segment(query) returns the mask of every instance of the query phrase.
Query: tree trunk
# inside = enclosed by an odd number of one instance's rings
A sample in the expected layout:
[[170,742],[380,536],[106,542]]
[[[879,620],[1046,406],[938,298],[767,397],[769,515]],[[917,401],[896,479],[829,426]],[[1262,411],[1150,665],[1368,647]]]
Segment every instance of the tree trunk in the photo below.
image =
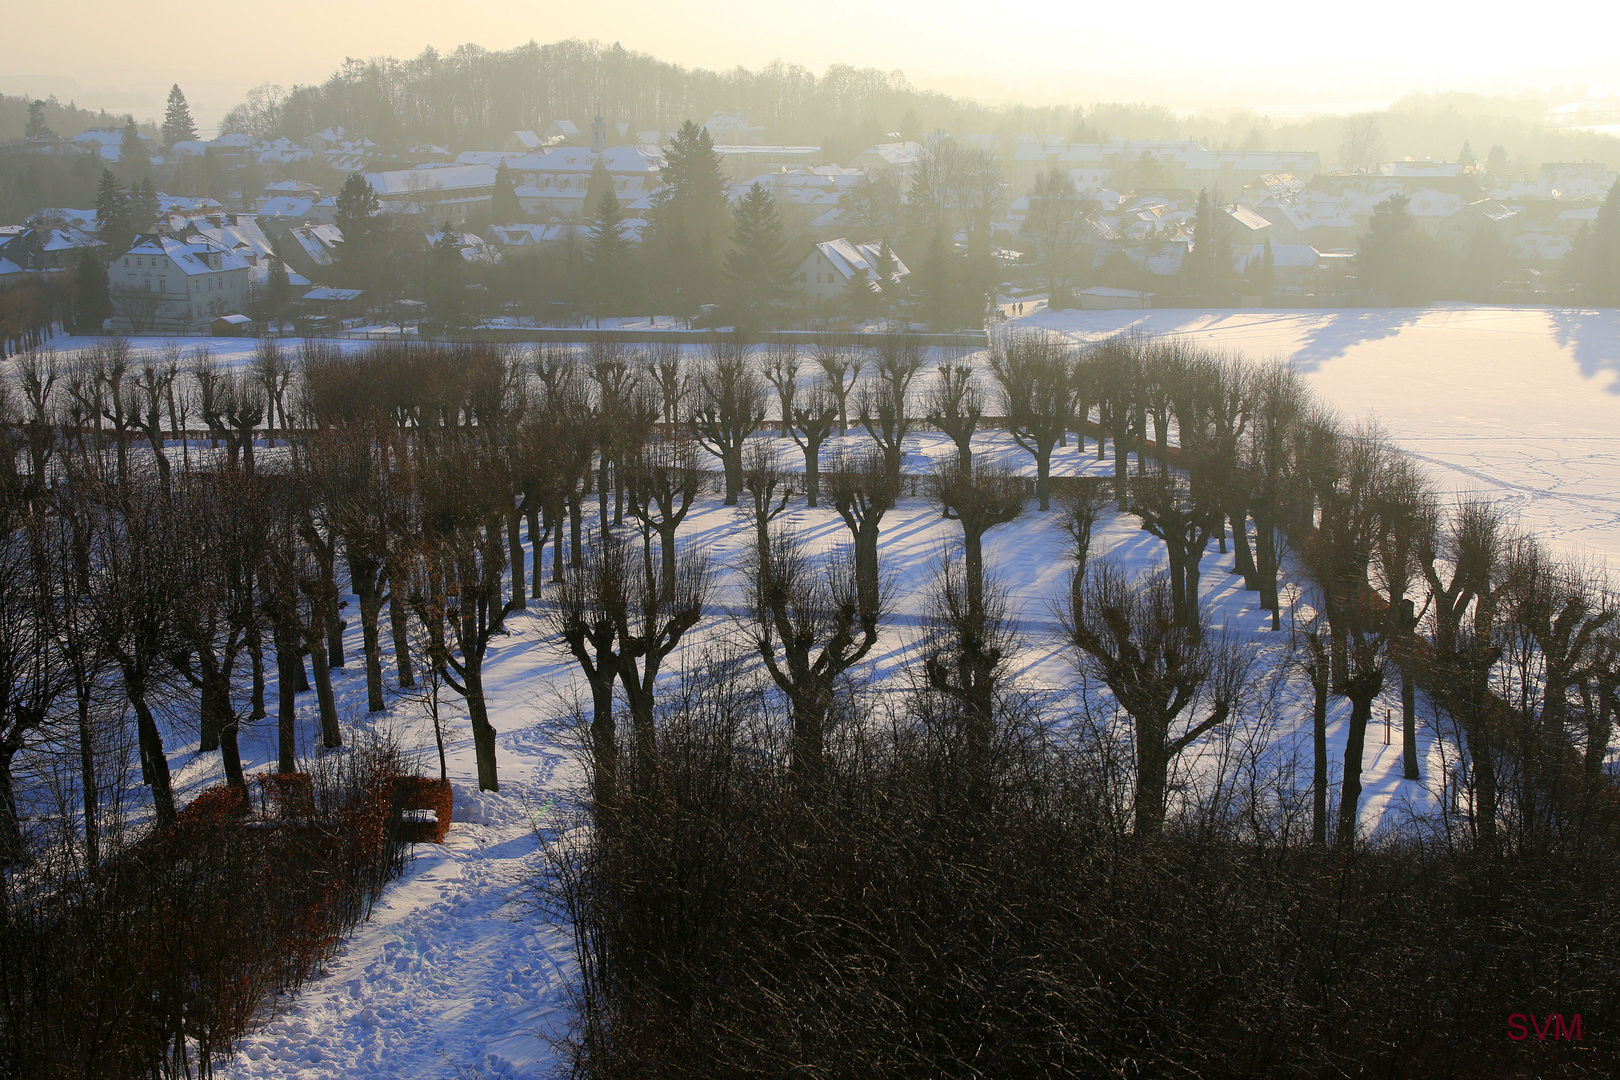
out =
[[523,515],[515,509],[506,519],[508,550],[508,555],[511,567],[512,603],[514,610],[527,610],[527,584],[526,555],[522,540]]
[[1134,833],[1138,839],[1155,838],[1162,833],[1166,810],[1165,804],[1168,781],[1168,760],[1163,752],[1164,735],[1151,725],[1147,731],[1139,720],[1136,725],[1137,751],[1137,773],[1134,804]]
[[496,762],[496,731],[490,722],[481,679],[481,661],[475,657],[466,657],[465,665],[466,702],[472,729],[480,790],[499,791]]
[[1400,668],[1400,687],[1403,716],[1403,763],[1405,779],[1415,781],[1420,779],[1416,725],[1415,700],[1415,682],[1412,666],[1410,634],[1406,636],[1407,649]]
[[139,743],[145,779],[152,791],[156,819],[159,826],[166,826],[174,822],[176,815],[169,768],[159,729],[144,697],[144,689],[137,685],[127,687],[128,696],[136,712]]
[[1352,705],[1348,728],[1341,786],[1341,795],[1335,840],[1336,846],[1348,848],[1356,841],[1359,816],[1359,800],[1362,788],[1361,775],[1367,726],[1371,716],[1373,698],[1357,696],[1350,699]]
[[1231,529],[1235,571],[1243,577],[1246,589],[1252,591],[1259,590],[1259,573],[1251,548],[1248,530],[1247,514],[1242,511],[1237,511],[1229,515]]
[[1329,689],[1324,677],[1313,680],[1314,699],[1313,704],[1313,797],[1312,842],[1317,848],[1325,847],[1327,838],[1328,798],[1328,756],[1326,732],[1329,697]]
[[599,807],[612,807],[616,795],[617,773],[617,754],[615,721],[613,713],[613,687],[612,676],[591,679],[593,714],[590,729],[595,780],[595,798]]
[[380,637],[380,618],[382,599],[379,591],[373,590],[371,595],[361,598],[359,602],[362,626],[364,664],[367,684],[368,710],[373,713],[383,712],[386,708],[383,692],[383,684]]
[[399,685],[403,688],[415,687],[414,667],[411,655],[408,624],[409,614],[406,603],[401,597],[402,584],[390,578],[389,589],[390,626],[393,645],[395,651]]
[[99,794],[95,764],[93,734],[90,713],[90,685],[82,672],[76,672],[77,718],[86,855],[86,866],[93,868],[99,865]]
[[331,668],[327,661],[325,636],[319,631],[308,637],[315,680],[323,739],[323,745],[327,750],[342,746],[342,738],[338,720],[330,673]]
[[20,825],[16,802],[12,771],[12,763],[16,750],[0,748],[0,868],[18,865],[27,859],[27,851]]
[[278,772],[291,773],[296,771],[296,682],[294,665],[302,666],[298,653],[296,635],[278,629],[274,633],[278,673],[278,707],[277,720],[278,742]]

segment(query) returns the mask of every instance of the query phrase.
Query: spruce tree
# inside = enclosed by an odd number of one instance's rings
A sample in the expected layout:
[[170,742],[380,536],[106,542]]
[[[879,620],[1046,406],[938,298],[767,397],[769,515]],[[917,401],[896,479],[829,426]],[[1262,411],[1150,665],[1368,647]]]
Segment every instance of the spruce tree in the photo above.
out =
[[1583,245],[1581,283],[1588,302],[1604,305],[1620,304],[1620,181],[1611,186]]
[[523,216],[520,203],[515,192],[515,184],[510,170],[504,161],[497,166],[491,202],[491,213],[495,224],[509,224],[521,220]]
[[1418,230],[1408,209],[1409,198],[1396,193],[1378,205],[1371,216],[1368,234],[1363,238],[1357,259],[1358,273],[1365,288],[1386,294],[1392,304],[1405,305],[1420,303],[1426,298],[1428,269],[1432,254],[1432,246],[1425,235]]
[[584,213],[592,219],[599,218],[604,193],[614,191],[614,185],[604,159],[599,155],[593,164],[583,202]]
[[134,120],[132,116],[127,117],[121,134],[119,167],[123,175],[131,181],[149,175],[151,166],[148,152]]
[[660,184],[649,216],[655,240],[662,241],[656,249],[667,258],[678,250],[684,260],[680,263],[668,262],[660,268],[664,277],[681,276],[689,304],[700,304],[713,301],[719,276],[718,253],[722,250],[730,224],[726,193],[727,183],[708,131],[688,119],[666,146]]
[[373,240],[376,233],[376,217],[380,211],[380,201],[363,174],[356,172],[347,178],[335,199],[334,219],[342,238],[342,247],[339,258],[339,272],[344,281],[354,287],[366,288],[371,278]]
[[730,300],[740,319],[757,315],[765,305],[781,299],[787,291],[794,264],[784,242],[782,224],[770,193],[758,182],[735,204],[732,246],[725,259],[725,271]]
[[161,131],[164,146],[172,148],[178,142],[196,140],[197,131],[191,116],[186,99],[178,84],[174,84],[168,96],[165,117]]
[[89,248],[81,248],[74,276],[73,320],[76,333],[100,333],[105,320],[113,315],[108,274],[105,267]]
[[634,307],[630,294],[629,270],[631,242],[625,232],[622,207],[611,185],[603,190],[595,206],[595,221],[587,237],[585,256],[589,272],[589,294],[590,306],[595,314],[604,315]]
[[149,176],[136,183],[130,194],[131,224],[137,234],[144,233],[153,228],[159,214],[159,200],[155,185]]
[[110,170],[104,169],[99,183],[96,201],[98,238],[103,242],[102,258],[108,262],[121,256],[128,250],[135,234],[132,225],[130,198],[123,185]]
[[427,290],[429,309],[432,315],[448,329],[457,329],[463,325],[463,305],[465,297],[464,278],[465,262],[460,249],[459,236],[447,221],[429,252]]
[[29,140],[41,140],[53,138],[54,134],[45,121],[45,114],[46,101],[37,99],[29,102],[27,120],[25,130],[25,138]]

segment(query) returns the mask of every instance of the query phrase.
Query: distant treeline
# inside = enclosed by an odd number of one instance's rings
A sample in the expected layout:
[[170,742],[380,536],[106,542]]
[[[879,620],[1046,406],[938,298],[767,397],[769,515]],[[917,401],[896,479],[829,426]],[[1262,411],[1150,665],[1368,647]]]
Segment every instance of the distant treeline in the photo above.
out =
[[[445,54],[429,48],[414,59],[350,60],[321,85],[257,88],[225,117],[221,131],[299,139],[334,124],[364,133],[380,144],[426,140],[455,149],[496,146],[512,130],[540,127],[557,118],[586,122],[599,111],[608,122],[639,130],[671,131],[687,118],[701,122],[716,110],[748,109],[752,123],[765,126],[772,141],[822,144],[833,159],[844,159],[892,133],[915,139],[937,129],[965,133],[1057,135],[1078,142],[1112,137],[1201,139],[1215,147],[1316,149],[1335,165],[1346,140],[1345,117],[1326,115],[1279,123],[1246,109],[1187,116],[1158,104],[990,105],[914,87],[898,72],[833,64],[819,77],[802,66],[778,60],[754,72],[739,66],[724,73],[682,66],[614,45],[571,40],[495,52],[467,44]],[[1545,126],[1551,103],[1530,97],[1503,98],[1452,94],[1409,96],[1376,115],[1386,156],[1455,158],[1466,141],[1483,152],[1500,143],[1524,170],[1542,161],[1596,159],[1620,165],[1620,139]]]

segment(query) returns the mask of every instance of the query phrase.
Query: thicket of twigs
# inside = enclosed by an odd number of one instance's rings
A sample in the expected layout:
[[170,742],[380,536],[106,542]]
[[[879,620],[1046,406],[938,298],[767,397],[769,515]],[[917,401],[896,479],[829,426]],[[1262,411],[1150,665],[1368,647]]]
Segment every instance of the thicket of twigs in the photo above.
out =
[[269,814],[249,822],[243,794],[229,785],[208,789],[183,809],[173,824],[152,831],[91,869],[35,867],[26,884],[16,881],[0,910],[0,1063],[7,1076],[125,1078],[211,1076],[215,1061],[227,1056],[274,995],[295,989],[332,954],[345,931],[366,916],[380,889],[403,869],[407,849],[391,827],[400,762],[396,753],[376,746],[316,764],[306,800],[265,798]]

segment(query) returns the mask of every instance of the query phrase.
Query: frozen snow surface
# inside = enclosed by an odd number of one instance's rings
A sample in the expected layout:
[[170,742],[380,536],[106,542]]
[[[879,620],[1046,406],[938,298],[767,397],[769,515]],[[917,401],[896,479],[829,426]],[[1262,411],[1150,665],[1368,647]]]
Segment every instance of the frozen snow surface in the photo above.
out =
[[1376,419],[1398,444],[1426,463],[1442,491],[1485,491],[1516,511],[1529,530],[1620,566],[1620,334],[1620,310],[1444,305],[1426,308],[1251,311],[1156,310],[1152,311],[1044,312],[1002,325],[1013,327],[1045,327],[1087,340],[1122,331],[1180,335],[1257,358],[1287,358],[1306,374],[1320,396],[1349,419]]
[[[443,847],[426,846],[329,965],[274,1011],[219,1074],[229,1078],[470,1078],[518,1080],[552,1074],[558,1060],[555,1038],[564,1033],[573,963],[567,933],[539,919],[524,901],[545,869],[536,830],[560,825],[581,777],[572,753],[550,724],[579,686],[572,664],[549,642],[539,611],[517,614],[490,652],[486,680],[499,741],[500,793],[478,793],[469,731],[455,695],[447,695],[449,774],[455,789],[455,823]],[[1397,443],[1426,462],[1441,491],[1484,491],[1517,511],[1527,528],[1600,559],[1620,561],[1620,312],[1442,306],[1424,309],[1248,311],[1044,312],[1000,324],[997,330],[1046,328],[1086,341],[1127,330],[1180,335],[1257,358],[1290,359],[1347,419],[1376,419]],[[1060,691],[1074,681],[1049,605],[1064,576],[1061,536],[1048,517],[1034,510],[987,537],[986,560],[1006,590],[1024,642],[1012,674],[1026,689]],[[923,596],[940,550],[960,533],[921,498],[907,498],[885,518],[879,550],[896,584],[896,615],[861,673],[879,681],[905,668],[923,634]],[[733,567],[750,534],[739,512],[711,498],[695,506],[681,536],[704,547],[721,575],[713,613],[667,670],[678,669],[737,631],[731,612],[743,600]],[[1433,809],[1431,785],[1444,771],[1443,748],[1425,725],[1419,735],[1424,782],[1402,780],[1400,730],[1386,747],[1375,723],[1364,760],[1363,828]],[[1232,571],[1231,557],[1210,552],[1200,589],[1209,618],[1246,634],[1275,662],[1287,644]],[[384,726],[434,773],[437,766],[418,703],[400,700],[384,718],[365,718],[363,677],[356,662],[336,674],[353,733]],[[1127,516],[1102,521],[1092,549],[1143,567],[1162,561],[1162,548]],[[1309,761],[1307,706],[1293,686],[1283,692],[1274,737]],[[786,521],[814,545],[843,544],[848,535],[834,513],[796,504]],[[183,796],[219,779],[218,755],[198,756],[177,738],[173,758]],[[274,761],[274,723],[251,725],[242,740],[250,771]],[[907,472],[920,472],[950,445],[932,434],[908,443]],[[1056,476],[1113,469],[1071,446],[1054,457]],[[976,452],[1024,467],[1029,460],[1001,433],[976,440]],[[246,362],[254,342],[226,339],[207,342],[225,363]],[[1336,701],[1329,731],[1331,761],[1342,761],[1345,709]],[[1219,755],[1232,749],[1206,739],[1199,753]],[[350,625],[350,651],[359,654],[358,627]],[[783,443],[785,465],[797,460],[796,447]],[[62,338],[55,346],[70,351],[83,342]],[[313,715],[303,720],[313,754]]]

